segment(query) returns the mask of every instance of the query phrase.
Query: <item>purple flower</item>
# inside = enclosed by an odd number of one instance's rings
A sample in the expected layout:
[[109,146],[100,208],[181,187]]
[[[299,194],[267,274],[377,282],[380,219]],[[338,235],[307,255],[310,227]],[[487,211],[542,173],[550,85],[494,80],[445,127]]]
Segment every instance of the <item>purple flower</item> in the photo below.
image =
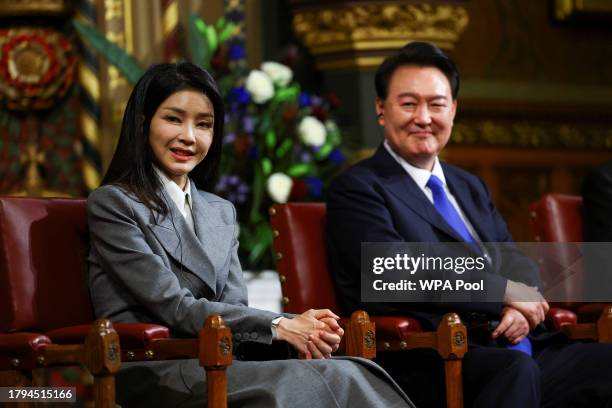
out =
[[300,160],[304,163],[308,163],[312,159],[312,155],[309,153],[305,151],[303,151],[300,155]]
[[235,60],[244,59],[246,56],[245,48],[238,44],[232,44],[229,49],[229,52],[228,52],[230,60]]
[[312,106],[317,106],[321,105],[323,101],[322,98],[316,95],[313,95],[311,98],[311,102]]
[[234,142],[236,139],[236,134],[233,132],[231,132],[226,134],[223,140],[223,145],[228,145],[234,143]]
[[259,153],[257,147],[258,146],[252,146],[250,150],[249,149],[248,157],[251,159],[257,159],[259,155]]
[[322,194],[323,187],[323,183],[321,179],[317,177],[313,176],[308,176],[304,178],[304,181],[308,187],[309,190],[311,195],[315,198],[320,198]]
[[230,201],[235,204],[240,204],[246,202],[250,188],[239,176],[231,174],[233,175],[223,175],[220,177],[216,187],[216,192]]
[[347,159],[344,155],[339,149],[335,148],[334,148],[330,153],[328,157],[331,162],[337,165],[341,164]]
[[249,116],[245,116],[243,119],[243,130],[247,133],[251,134],[254,130],[254,123],[253,119]]

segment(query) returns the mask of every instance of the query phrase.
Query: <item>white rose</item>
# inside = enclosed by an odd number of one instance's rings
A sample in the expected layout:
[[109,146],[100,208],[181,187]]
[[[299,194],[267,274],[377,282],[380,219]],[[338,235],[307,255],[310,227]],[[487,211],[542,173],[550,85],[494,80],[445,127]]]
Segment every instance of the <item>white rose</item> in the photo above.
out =
[[268,178],[266,187],[268,193],[273,200],[278,203],[284,203],[288,200],[292,187],[293,182],[291,178],[285,174],[280,172],[276,172],[278,173],[274,173]]
[[312,116],[305,116],[302,120],[298,126],[298,132],[300,139],[305,145],[316,146],[320,146],[325,143],[327,131],[323,123],[314,117]]
[[292,70],[288,67],[282,64],[275,62],[265,62],[261,64],[261,68],[272,80],[274,84],[280,87],[284,87],[288,85],[291,81],[293,76]]
[[252,70],[248,75],[245,86],[247,90],[251,95],[252,99],[255,103],[261,104],[266,102],[272,98],[274,94],[274,87],[272,81],[268,75],[261,71],[257,70]]

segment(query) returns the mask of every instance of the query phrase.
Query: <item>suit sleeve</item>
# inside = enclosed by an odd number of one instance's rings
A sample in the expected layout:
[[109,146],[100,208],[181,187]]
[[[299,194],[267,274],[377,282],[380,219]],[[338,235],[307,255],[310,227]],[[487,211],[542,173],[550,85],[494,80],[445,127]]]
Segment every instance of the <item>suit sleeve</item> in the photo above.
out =
[[272,340],[270,322],[277,314],[250,308],[246,307],[246,289],[242,281],[241,272],[237,257],[237,241],[231,246],[232,256],[228,293],[223,295],[220,301],[210,301],[204,298],[196,298],[188,289],[181,286],[177,277],[163,262],[147,243],[144,232],[136,220],[130,199],[117,187],[109,186],[98,189],[88,198],[88,216],[92,248],[97,252],[102,268],[120,288],[126,291],[163,324],[174,330],[195,336],[208,316],[215,313],[220,315],[233,332],[258,333],[256,341],[269,344]]
[[[360,251],[362,242],[405,242],[406,240],[397,229],[382,187],[368,170],[353,168],[352,172],[347,172],[337,178],[331,186],[328,198],[327,217],[327,233],[330,261],[339,293],[348,309],[353,310],[361,308],[375,314],[393,314],[417,311],[437,313],[449,311],[462,312],[478,312],[496,315],[500,313],[503,306],[500,302],[449,303],[373,303],[360,301]],[[470,278],[486,280],[486,287],[494,287],[503,294],[505,287],[506,279],[501,276],[482,272],[478,275],[473,273]]]

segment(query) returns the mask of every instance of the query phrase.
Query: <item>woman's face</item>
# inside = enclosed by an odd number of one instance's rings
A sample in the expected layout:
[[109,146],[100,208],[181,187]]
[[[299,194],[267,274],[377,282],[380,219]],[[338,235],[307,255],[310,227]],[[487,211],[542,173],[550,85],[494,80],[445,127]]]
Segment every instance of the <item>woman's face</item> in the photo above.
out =
[[213,141],[214,111],[213,106],[208,97],[197,91],[191,89],[187,89],[174,93],[161,103],[151,119],[149,138],[149,142],[155,158],[155,163],[166,175],[170,179],[184,189],[186,184],[188,175],[205,157]]

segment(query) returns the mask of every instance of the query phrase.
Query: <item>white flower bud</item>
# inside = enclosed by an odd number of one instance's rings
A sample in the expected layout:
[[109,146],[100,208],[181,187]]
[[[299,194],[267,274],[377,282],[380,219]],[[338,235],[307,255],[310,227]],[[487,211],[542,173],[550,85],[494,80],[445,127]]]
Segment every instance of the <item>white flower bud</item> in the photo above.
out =
[[314,117],[312,116],[305,116],[302,120],[298,126],[298,134],[301,140],[305,145],[314,146],[321,146],[325,143],[327,131],[323,123]]
[[247,90],[251,95],[253,101],[258,104],[262,104],[271,99],[274,95],[274,87],[269,76],[263,72],[258,70],[252,70],[249,74],[246,80],[245,86]]
[[278,173],[274,173],[268,178],[266,186],[268,194],[275,202],[280,203],[285,203],[288,199],[292,188],[293,182],[291,178],[285,174],[280,172],[276,172]]
[[261,67],[262,71],[266,73],[272,80],[274,84],[280,87],[284,87],[288,85],[291,81],[293,77],[293,73],[290,68],[280,63],[270,61],[262,63]]

